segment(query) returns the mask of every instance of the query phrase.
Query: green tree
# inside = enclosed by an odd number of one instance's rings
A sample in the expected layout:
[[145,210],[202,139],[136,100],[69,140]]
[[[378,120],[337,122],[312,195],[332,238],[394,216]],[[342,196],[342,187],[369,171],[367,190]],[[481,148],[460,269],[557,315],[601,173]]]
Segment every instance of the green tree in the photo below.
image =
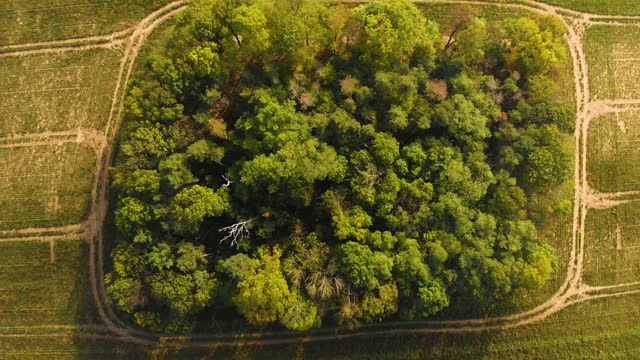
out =
[[507,19],[503,21],[504,35],[504,39],[503,44],[505,44],[504,57],[507,67],[511,70],[518,71],[529,76],[548,72],[556,64],[563,62],[566,56],[566,52],[562,36],[564,32],[558,33],[562,26],[556,24],[549,19],[545,18],[532,19],[528,18],[521,18],[517,19]]
[[536,147],[527,155],[526,160],[525,170],[523,174],[523,181],[530,188],[536,190],[546,190],[551,186],[559,183],[565,180],[571,172],[570,163],[570,158],[560,148],[551,146],[545,147]]
[[171,216],[173,222],[175,231],[180,234],[192,234],[197,233],[204,219],[208,217],[219,216],[228,211],[229,207],[228,191],[223,187],[216,191],[210,188],[199,185],[194,185],[181,191],[172,199]]
[[172,190],[178,190],[184,186],[196,183],[199,180],[194,176],[189,167],[187,154],[182,153],[177,153],[171,155],[160,162],[158,169],[164,180],[165,180]]
[[435,58],[434,46],[438,41],[439,36],[436,25],[427,21],[417,7],[407,0],[391,0],[374,2],[360,6],[353,10],[353,17],[362,28],[362,37],[356,47],[361,53],[360,58],[365,64],[374,68],[386,67],[399,62],[409,62],[412,58],[427,69],[433,69]]
[[268,156],[260,155],[245,163],[241,171],[241,181],[245,184],[252,186],[256,189],[264,189],[271,194],[276,192],[312,184],[317,181],[326,180],[339,180],[343,178],[345,173],[346,161],[342,156],[337,155],[333,148],[314,139],[310,139],[302,143],[288,142],[277,152]]
[[[233,298],[233,302],[249,323],[259,326],[263,326],[273,322],[284,316],[291,305],[292,297],[287,283],[280,269],[280,262],[281,252],[278,248],[274,248],[270,253],[267,249],[261,248],[258,253],[260,266],[242,280],[237,283],[237,293]],[[299,325],[294,321],[286,322],[291,325]],[[307,325],[303,321],[301,325]]]
[[132,197],[126,197],[120,200],[120,204],[115,212],[115,218],[116,226],[121,233],[131,236],[135,234],[139,228],[143,228],[146,224],[152,220],[151,210],[147,204],[136,198]]
[[391,271],[393,267],[393,260],[380,252],[372,252],[368,246],[352,242],[347,242],[339,246],[339,258],[341,263],[344,267],[350,281],[356,288],[363,290],[372,290],[385,281],[391,278]]

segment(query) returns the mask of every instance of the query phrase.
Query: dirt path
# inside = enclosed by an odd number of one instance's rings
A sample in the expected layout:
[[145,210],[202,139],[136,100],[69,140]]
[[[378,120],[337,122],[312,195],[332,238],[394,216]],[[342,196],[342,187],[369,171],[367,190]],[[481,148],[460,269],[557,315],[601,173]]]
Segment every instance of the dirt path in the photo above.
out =
[[68,45],[71,47],[78,44],[95,43],[106,43],[114,41],[114,40],[123,39],[129,36],[133,32],[134,28],[129,28],[124,30],[108,34],[87,37],[58,40],[39,42],[5,45],[0,47],[0,52],[9,52],[11,51],[18,52],[34,48],[53,48]]
[[52,131],[29,134],[23,134],[4,137],[0,137],[0,148],[5,148],[26,147],[44,145],[56,145],[69,142],[80,143],[85,143],[89,145],[99,153],[103,150],[107,143],[106,137],[102,132],[92,128],[78,128],[73,130],[59,131]]
[[15,56],[23,56],[46,53],[59,53],[69,51],[81,51],[85,50],[98,48],[113,49],[118,49],[126,41],[117,39],[109,42],[92,44],[81,45],[71,46],[64,46],[48,48],[37,49],[19,50],[12,51],[0,52],[0,57]]
[[45,242],[65,240],[75,240],[84,241],[84,237],[79,234],[57,234],[55,235],[44,235],[30,236],[12,237],[0,238],[0,243],[17,242],[30,241],[41,241]]
[[[306,334],[286,333],[288,332],[242,334],[244,339],[241,344],[280,344],[343,339],[368,335],[447,333],[494,330],[516,327],[539,321],[575,303],[592,299],[636,293],[640,290],[632,290],[603,294],[589,294],[595,291],[623,288],[635,284],[623,284],[607,289],[585,286],[582,281],[582,271],[584,252],[586,211],[607,201],[613,201],[630,194],[606,193],[593,193],[587,182],[586,163],[588,123],[596,114],[614,109],[617,105],[626,106],[640,105],[640,100],[612,100],[596,103],[589,103],[588,69],[582,43],[583,27],[598,23],[601,19],[640,20],[640,16],[604,16],[579,12],[533,1],[525,1],[529,5],[486,2],[487,1],[419,0],[415,2],[462,3],[521,8],[540,13],[552,14],[561,18],[568,28],[567,40],[573,62],[577,104],[576,141],[575,152],[576,166],[574,174],[575,185],[572,246],[565,280],[557,292],[544,303],[528,311],[501,317],[444,321],[412,322],[412,326],[424,326],[424,328],[389,329],[402,323],[363,326],[359,331],[341,334],[342,329],[325,329]],[[112,97],[112,106],[101,144],[101,155],[95,175],[94,194],[90,215],[83,227],[85,237],[90,243],[90,274],[93,294],[99,314],[110,335],[83,333],[78,336],[109,339],[141,344],[153,344],[163,335],[130,328],[116,317],[106,299],[103,281],[103,240],[102,225],[107,209],[107,168],[111,160],[113,149],[113,140],[119,127],[122,110],[122,100],[139,50],[149,34],[161,23],[186,7],[186,1],[176,1],[149,15],[131,30],[128,38],[114,38],[106,42],[118,40],[126,47],[121,63],[118,81]],[[183,336],[162,336],[166,344],[194,347],[209,347],[213,345],[238,345],[237,334],[227,336],[221,335],[192,336],[193,341],[185,345]],[[19,50],[20,45],[11,45],[18,50],[0,55],[35,53],[46,49]],[[56,52],[68,48],[62,47],[49,49]],[[50,42],[52,46],[65,45],[58,42]],[[60,336],[52,333],[34,336]],[[31,46],[41,46],[41,44],[25,44]],[[109,35],[105,35],[98,41],[102,41]],[[572,15],[564,18],[562,13]],[[49,229],[36,229],[43,232]],[[104,44],[82,46],[99,46]]]

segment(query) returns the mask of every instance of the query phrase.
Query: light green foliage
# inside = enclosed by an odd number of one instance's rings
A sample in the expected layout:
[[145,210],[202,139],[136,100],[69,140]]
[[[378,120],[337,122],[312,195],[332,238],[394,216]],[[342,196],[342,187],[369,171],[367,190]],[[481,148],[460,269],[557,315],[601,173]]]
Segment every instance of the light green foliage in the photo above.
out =
[[362,308],[362,316],[364,320],[369,321],[385,318],[395,314],[397,310],[398,289],[395,283],[388,283],[380,286],[373,291],[365,294],[363,298],[361,306]]
[[126,143],[122,145],[121,150],[130,160],[133,166],[146,167],[156,162],[159,158],[163,157],[174,149],[174,145],[167,138],[160,125],[154,126],[141,126],[134,131]]
[[461,94],[455,94],[437,107],[434,119],[435,124],[446,127],[457,140],[466,143],[483,140],[491,135],[487,126],[487,119],[473,103]]
[[[280,261],[281,251],[276,248],[270,253],[263,247],[259,252],[260,266],[237,283],[237,293],[232,300],[249,323],[256,325],[263,326],[273,322],[286,315],[290,307],[292,298],[286,281],[280,269]],[[309,324],[300,319],[296,315],[308,316],[312,310],[309,308],[305,309],[305,304],[296,304],[297,309],[288,315],[286,323],[290,325],[304,327]]]
[[183,187],[190,184],[196,183],[198,180],[192,173],[189,168],[187,155],[183,153],[176,153],[161,161],[158,167],[159,171],[163,178],[173,190],[178,190]]
[[244,280],[248,278],[251,274],[254,274],[260,265],[259,260],[251,258],[245,254],[241,253],[220,261],[218,264],[219,271],[223,272],[231,276],[234,280],[239,282]]
[[143,227],[148,222],[151,220],[151,212],[148,206],[138,199],[130,197],[127,197],[121,200],[121,204],[115,214],[116,227],[122,232],[130,235],[135,233],[138,229]]
[[265,26],[267,20],[262,10],[258,5],[252,5],[248,6],[243,4],[232,10],[230,15],[229,28],[234,36],[241,51],[249,56],[258,57],[269,47],[269,33]]
[[325,205],[332,214],[332,220],[336,237],[341,240],[345,240],[351,238],[355,239],[359,241],[363,241],[367,235],[368,231],[366,229],[372,225],[372,221],[371,216],[364,211],[360,206],[355,206],[351,208],[344,209],[341,203],[340,195],[328,190],[323,196],[323,200]]
[[169,244],[162,242],[152,247],[151,251],[148,254],[148,263],[157,270],[161,271],[167,269],[171,268],[175,262],[175,258],[171,248]]
[[362,28],[363,35],[359,45],[362,52],[361,59],[365,64],[375,67],[387,66],[397,62],[409,62],[415,50],[419,54],[417,61],[428,69],[432,68],[435,55],[434,46],[437,42],[437,27],[432,23],[428,23],[416,7],[408,1],[400,0],[376,2],[367,5],[363,5],[353,10],[353,17]]
[[487,22],[483,19],[476,18],[474,17],[464,29],[455,35],[456,45],[455,52],[452,59],[459,61],[464,64],[473,64],[482,59],[485,55],[485,51],[489,36],[487,32]]
[[449,298],[446,293],[446,289],[439,280],[434,280],[427,285],[418,288],[418,295],[421,301],[423,309],[422,314],[423,317],[428,317],[437,313],[444,308],[449,307]]
[[128,116],[136,119],[167,123],[173,122],[181,118],[184,106],[177,101],[176,96],[180,95],[182,91],[182,80],[178,69],[172,60],[157,54],[151,54],[147,60],[145,67],[148,72],[155,75],[155,78],[143,78],[136,80],[125,101],[125,106]]
[[179,233],[188,234],[196,233],[205,218],[215,216],[219,216],[226,212],[229,208],[227,188],[220,188],[217,192],[210,188],[199,185],[194,185],[180,191],[174,198],[172,202],[171,213],[171,217],[174,223],[175,231]]
[[266,189],[268,193],[274,193],[281,189],[292,188],[308,185],[321,180],[338,180],[344,177],[346,162],[344,158],[336,154],[333,148],[314,139],[310,139],[302,143],[287,142],[284,147],[274,154],[268,156],[260,155],[251,161],[245,163],[241,173],[241,181],[247,185],[251,185],[259,189]]
[[204,139],[195,142],[188,147],[186,152],[189,158],[199,162],[207,162],[221,163],[224,156],[224,148],[216,145],[216,144],[210,141]]
[[380,252],[372,252],[368,246],[359,244],[354,242],[348,242],[340,246],[340,261],[344,267],[348,275],[350,281],[357,287],[364,290],[371,290],[377,287],[383,282],[391,278],[391,270],[393,266],[393,260]]
[[197,246],[192,243],[188,242],[184,242],[179,244],[178,243],[177,251],[178,257],[176,262],[176,266],[181,272],[187,273],[196,270],[199,262],[204,261],[204,246]]
[[293,330],[304,331],[314,327],[318,327],[320,323],[320,320],[317,309],[314,303],[308,300],[302,298],[298,295],[294,294],[288,308],[282,316],[281,323],[287,328]]
[[520,277],[518,280],[518,285],[524,288],[533,289],[541,287],[545,283],[547,282],[557,268],[557,264],[552,254],[552,250],[547,244],[536,242],[529,242],[525,251],[526,255],[525,256],[526,262],[522,269]]
[[367,238],[367,242],[376,249],[381,251],[386,252],[393,250],[397,241],[398,241],[396,237],[389,231],[379,232],[381,231],[374,231],[376,232],[369,233]]
[[255,90],[248,102],[254,107],[254,111],[240,118],[235,126],[237,130],[231,134],[236,143],[252,153],[258,153],[274,151],[282,147],[290,141],[302,141],[309,137],[308,129],[305,123],[305,118],[295,110],[295,102],[290,100],[281,102],[266,89]]
[[154,276],[151,281],[151,294],[160,301],[165,303],[179,318],[197,312],[210,303],[213,298],[213,294],[217,283],[215,278],[205,270],[201,269],[191,272],[183,273],[172,270],[160,273]]
[[116,173],[114,175],[113,185],[122,189],[123,192],[129,195],[157,194],[160,189],[160,182],[161,178],[159,174],[156,170],[137,169],[130,174]]
[[385,167],[389,167],[398,158],[400,154],[399,145],[398,141],[392,136],[386,133],[377,133],[372,143],[371,152],[373,157],[381,166]]
[[188,58],[193,64],[196,75],[201,76],[208,76],[213,77],[221,72],[221,63],[217,52],[219,47],[214,43],[208,42],[194,47],[189,54]]
[[505,38],[508,42],[505,48],[505,61],[510,70],[515,70],[527,75],[531,75],[548,72],[554,65],[564,61],[566,55],[566,51],[561,37],[564,32],[563,26],[558,19],[554,18],[548,17],[540,17],[536,19],[529,19],[525,18],[515,19],[508,19],[504,21]]
[[567,166],[570,160],[566,154],[560,149],[553,147],[539,147],[532,150],[527,157],[527,166],[524,177],[526,182],[531,185],[540,188],[546,188],[565,180],[570,173],[571,169]]
[[137,278],[144,269],[146,264],[146,260],[140,251],[132,245],[127,243],[121,243],[112,251],[113,272],[108,274],[105,278],[105,283],[107,295],[111,301],[113,301],[118,308],[128,313],[133,313],[135,309],[140,303],[142,292],[142,282]]

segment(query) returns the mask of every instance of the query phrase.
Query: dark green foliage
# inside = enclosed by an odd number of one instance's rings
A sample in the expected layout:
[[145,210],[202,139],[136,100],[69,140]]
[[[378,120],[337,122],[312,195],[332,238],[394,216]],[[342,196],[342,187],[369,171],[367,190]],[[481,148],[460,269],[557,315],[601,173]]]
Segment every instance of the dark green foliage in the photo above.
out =
[[189,331],[200,314],[219,313],[231,305],[252,325],[304,330],[326,323],[353,324],[390,318],[415,319],[432,317],[453,304],[465,304],[480,313],[508,301],[515,290],[540,288],[555,270],[555,255],[537,236],[529,200],[544,196],[569,177],[571,162],[561,145],[572,129],[574,113],[558,99],[553,65],[565,60],[561,25],[546,17],[511,19],[495,25],[469,15],[445,45],[436,26],[407,0],[376,1],[351,9],[313,0],[197,0],[179,19],[166,53],[151,55],[135,80],[126,103],[127,124],[113,171],[113,186],[117,194],[115,221],[120,239],[112,254],[113,269],[106,277],[107,293],[119,310],[130,315],[139,326],[171,332]]

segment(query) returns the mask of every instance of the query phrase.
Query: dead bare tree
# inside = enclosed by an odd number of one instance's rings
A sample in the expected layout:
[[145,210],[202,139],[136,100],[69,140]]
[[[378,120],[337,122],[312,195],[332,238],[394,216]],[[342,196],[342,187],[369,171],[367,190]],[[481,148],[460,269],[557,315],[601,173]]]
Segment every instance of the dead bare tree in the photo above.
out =
[[220,244],[229,239],[231,239],[230,246],[235,246],[239,249],[239,241],[250,237],[251,233],[251,230],[255,223],[258,217],[253,218],[245,221],[241,221],[232,225],[218,229],[219,232],[226,233],[226,236],[220,240]]

